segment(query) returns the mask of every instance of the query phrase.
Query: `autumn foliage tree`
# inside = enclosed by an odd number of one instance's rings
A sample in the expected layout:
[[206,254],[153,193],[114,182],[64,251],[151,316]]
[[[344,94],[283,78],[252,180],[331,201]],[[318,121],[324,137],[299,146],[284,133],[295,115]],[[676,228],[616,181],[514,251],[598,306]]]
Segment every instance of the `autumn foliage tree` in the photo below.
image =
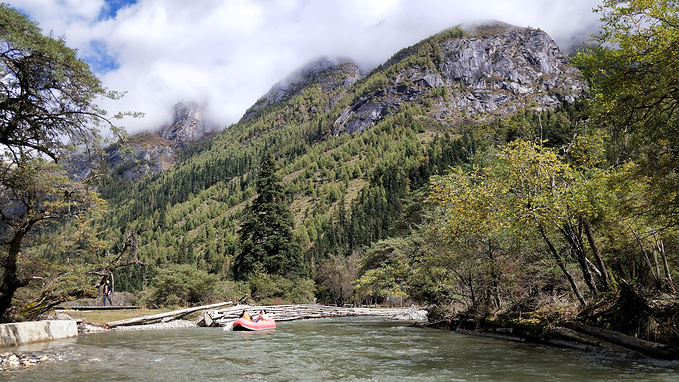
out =
[[[486,163],[469,172],[458,170],[449,175],[434,178],[429,201],[443,210],[441,226],[450,237],[469,237],[472,233],[488,241],[490,247],[496,246],[503,241],[531,233],[541,238],[549,255],[567,278],[574,294],[583,306],[587,303],[585,296],[572,273],[569,262],[576,262],[591,296],[596,296],[599,290],[608,288],[607,267],[594,240],[590,220],[595,217],[604,200],[587,188],[600,186],[594,174],[601,176],[599,172],[583,173],[562,160],[553,151],[534,143],[517,141],[491,155]],[[490,256],[486,261],[495,261],[496,257]]]
[[639,166],[637,174],[641,177],[650,176],[653,184],[648,199],[654,206],[651,211],[657,216],[664,215],[670,218],[669,224],[679,224],[679,198],[676,173],[679,169],[679,76],[679,6],[676,1],[664,0],[635,0],[623,2],[618,0],[605,0],[595,11],[601,15],[601,30],[594,35],[587,48],[580,52],[573,61],[584,74],[590,85],[593,122],[605,127],[613,141],[609,149],[612,162],[618,164],[633,161]]

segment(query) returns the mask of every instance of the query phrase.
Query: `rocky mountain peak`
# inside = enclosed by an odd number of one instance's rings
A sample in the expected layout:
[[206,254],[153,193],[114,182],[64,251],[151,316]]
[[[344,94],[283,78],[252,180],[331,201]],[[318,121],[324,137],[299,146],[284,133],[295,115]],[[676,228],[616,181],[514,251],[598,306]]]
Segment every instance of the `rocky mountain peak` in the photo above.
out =
[[106,161],[124,180],[135,181],[149,174],[157,173],[171,168],[176,162],[177,149],[181,148],[204,139],[208,139],[218,130],[217,125],[209,120],[200,106],[194,102],[178,102],[173,108],[172,122],[162,126],[155,131],[142,133],[130,137],[124,150],[117,146],[110,147],[107,151]]
[[179,102],[173,108],[173,115],[172,122],[162,127],[159,134],[163,138],[176,144],[182,146],[199,140],[213,132],[217,129],[217,125],[206,118],[202,109],[196,102]]
[[453,124],[464,118],[484,119],[488,117],[503,117],[524,108],[541,110],[556,107],[561,101],[572,101],[581,95],[584,86],[577,69],[569,65],[565,56],[551,37],[539,29],[523,28],[499,22],[492,22],[454,28],[436,35],[398,53],[381,68],[373,72],[372,76],[383,76],[382,86],[363,96],[344,110],[335,123],[334,134],[359,132],[372,125],[387,115],[398,111],[402,103],[426,105],[431,109],[430,115],[445,124]]
[[323,92],[331,92],[341,87],[347,89],[362,77],[358,67],[355,63],[345,59],[336,59],[332,60],[324,57],[310,63],[289,75],[287,78],[273,85],[271,89],[250,108],[247,111],[243,119],[248,118],[267,106],[279,102],[286,101],[295,95],[300,94],[309,86],[315,84],[319,86]]

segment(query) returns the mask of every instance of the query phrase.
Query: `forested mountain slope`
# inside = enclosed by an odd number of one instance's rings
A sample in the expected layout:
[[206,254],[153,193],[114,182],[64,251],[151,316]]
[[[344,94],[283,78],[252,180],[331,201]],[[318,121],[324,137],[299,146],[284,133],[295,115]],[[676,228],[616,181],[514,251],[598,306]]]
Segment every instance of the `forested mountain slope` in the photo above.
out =
[[[14,224],[18,236],[8,261],[3,307],[19,306],[18,314],[34,318],[67,299],[96,295],[96,286],[109,279],[135,303],[157,306],[195,305],[216,300],[246,301],[275,304],[317,301],[336,304],[417,303],[427,307],[430,319],[450,328],[500,330],[529,339],[562,344],[572,341],[661,358],[677,358],[679,300],[677,290],[679,242],[677,126],[677,5],[666,0],[620,2],[610,0],[601,5],[602,31],[572,59],[572,67],[551,38],[539,30],[496,23],[446,30],[398,52],[366,75],[350,60],[321,58],[278,82],[235,123],[213,137],[205,136],[201,110],[181,107],[186,117],[155,133],[143,134],[108,152],[113,171],[75,181],[78,192],[56,190],[42,159],[29,175],[48,193],[38,201],[65,215],[40,225],[24,239],[26,225]],[[19,179],[7,195],[33,198],[30,185]],[[21,294],[16,293],[20,273],[39,274]],[[17,214],[20,201],[10,200],[3,219]]]
[[[105,223],[121,234],[130,229],[140,234],[139,257],[153,267],[173,263],[188,264],[228,278],[234,253],[240,212],[254,194],[253,179],[266,152],[278,159],[296,225],[296,235],[311,262],[336,254],[349,254],[377,240],[406,230],[418,222],[422,187],[428,182],[429,176],[466,161],[480,142],[471,134],[483,120],[488,123],[513,114],[544,110],[555,108],[560,102],[574,100],[582,89],[577,70],[570,66],[552,39],[540,30],[494,24],[469,30],[451,29],[403,50],[360,80],[358,69],[352,62],[320,60],[278,84],[249,110],[242,120],[209,141],[187,148],[177,166],[135,182],[120,182],[116,175],[102,189],[102,195],[112,206]],[[145,270],[138,268],[119,281],[122,288],[142,289]],[[548,132],[550,121],[545,121],[543,129]],[[504,135],[499,125],[492,130]]]

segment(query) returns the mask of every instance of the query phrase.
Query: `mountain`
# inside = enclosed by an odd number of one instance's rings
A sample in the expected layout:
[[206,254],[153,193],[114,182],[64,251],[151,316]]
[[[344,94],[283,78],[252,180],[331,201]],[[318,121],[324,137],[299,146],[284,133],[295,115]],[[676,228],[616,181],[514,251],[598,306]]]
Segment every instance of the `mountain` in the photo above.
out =
[[502,23],[492,23],[487,25],[472,26],[466,30],[452,29],[398,53],[373,73],[371,80],[382,82],[378,90],[361,96],[345,108],[335,123],[335,134],[344,131],[350,133],[360,132],[375,123],[386,115],[398,110],[403,103],[423,103],[430,98],[432,106],[429,116],[447,125],[453,125],[465,117],[503,117],[525,108],[544,110],[555,107],[564,101],[573,102],[582,92],[583,86],[577,70],[568,64],[567,60],[554,41],[543,31],[530,28],[521,28]]
[[[198,138],[204,130],[200,113],[182,113],[192,107],[175,107],[175,121],[157,133],[147,133],[130,141],[135,151],[128,157],[111,153],[111,163],[118,164],[117,173],[100,191],[111,207],[105,223],[109,227],[136,229],[140,233],[139,260],[161,267],[175,263],[190,264],[228,279],[236,247],[240,213],[255,194],[255,181],[262,158],[271,152],[278,161],[296,226],[295,236],[304,249],[306,260],[316,263],[334,254],[350,255],[385,237],[402,235],[420,222],[425,208],[422,202],[430,176],[467,162],[479,147],[525,134],[540,135],[556,145],[567,135],[568,121],[584,86],[578,72],[544,31],[499,23],[493,23],[465,28],[452,28],[402,50],[363,77],[356,64],[346,60],[320,59],[276,84],[246,112],[240,121],[196,146],[180,140]],[[139,289],[144,278],[138,269],[118,278],[120,287]],[[115,181],[117,175],[129,182]]]
[[[346,59],[331,60],[324,57],[308,64],[299,70],[293,73],[283,80],[277,83],[261,98],[251,107],[247,110],[243,118],[246,119],[252,117],[256,112],[265,108],[270,105],[288,100],[293,96],[301,94],[306,87],[313,84],[318,84],[323,92],[329,92],[339,88],[347,89],[362,77],[357,65]],[[341,97],[341,92],[337,97]]]
[[174,165],[177,159],[177,150],[198,142],[207,140],[216,134],[218,126],[203,115],[203,111],[196,102],[179,102],[174,106],[172,122],[162,126],[155,131],[139,134],[131,137],[124,148],[116,146],[110,147],[107,151],[106,161],[125,181],[136,181],[147,175],[157,173],[168,169]]
[[163,138],[174,143],[175,146],[181,147],[207,138],[217,130],[218,126],[203,115],[203,111],[197,103],[193,102],[188,103],[178,102],[173,109],[173,118],[171,123],[162,127],[159,134]]

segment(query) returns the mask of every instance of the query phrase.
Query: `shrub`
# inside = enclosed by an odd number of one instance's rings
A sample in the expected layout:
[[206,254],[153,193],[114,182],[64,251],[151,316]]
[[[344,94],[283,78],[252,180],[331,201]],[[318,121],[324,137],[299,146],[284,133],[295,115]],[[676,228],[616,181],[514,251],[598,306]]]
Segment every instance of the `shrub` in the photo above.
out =
[[196,269],[194,266],[186,264],[173,264],[164,269],[157,269],[158,274],[152,279],[151,284],[153,291],[151,299],[151,304],[157,306],[197,305],[208,302],[216,298],[217,294],[217,276],[209,274],[204,271]]
[[271,275],[260,271],[255,273],[247,279],[250,287],[251,297],[256,301],[260,303],[280,303],[284,302],[291,303],[309,303],[313,301],[314,295],[314,281],[302,278],[296,278],[288,279],[278,275]]

